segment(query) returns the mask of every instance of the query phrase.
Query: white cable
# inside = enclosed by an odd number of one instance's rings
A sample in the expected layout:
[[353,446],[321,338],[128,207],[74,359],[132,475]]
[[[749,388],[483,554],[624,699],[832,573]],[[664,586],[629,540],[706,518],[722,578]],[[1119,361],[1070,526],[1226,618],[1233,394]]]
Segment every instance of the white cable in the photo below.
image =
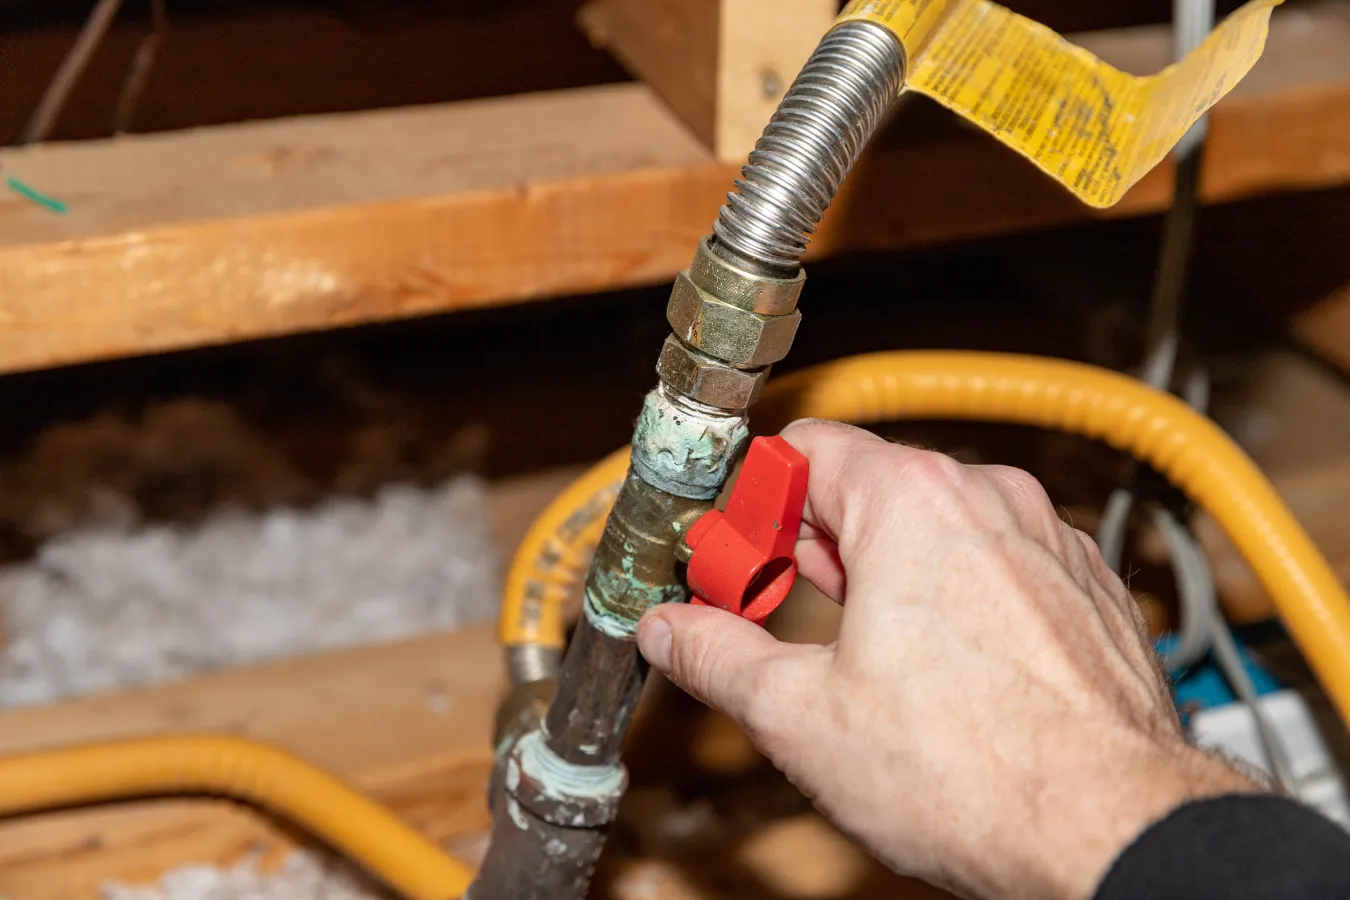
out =
[[166,0],[150,0],[151,13],[150,30],[142,37],[134,56],[132,66],[123,84],[114,117],[113,131],[117,136],[131,131],[136,111],[156,64],[168,26]]
[[1191,531],[1169,510],[1158,506],[1154,514],[1154,523],[1167,543],[1177,581],[1183,619],[1192,624],[1168,655],[1169,663],[1178,667],[1194,664],[1209,650],[1237,698],[1251,709],[1269,770],[1282,787],[1293,796],[1297,796],[1298,783],[1290,756],[1275,726],[1260,703],[1258,693],[1234,639],[1220,611],[1208,561]]
[[1095,538],[1103,558],[1108,566],[1114,571],[1119,572],[1123,563],[1124,548],[1128,522],[1133,507],[1134,499],[1133,492],[1127,488],[1116,488],[1110,495],[1105,505]]
[[[1164,658],[1171,671],[1184,669],[1198,662],[1209,648],[1213,626],[1223,624],[1208,562],[1188,526],[1165,507],[1158,507],[1154,516],[1155,525],[1168,539],[1168,529],[1176,529],[1182,533],[1181,539],[1167,541],[1176,574],[1180,607],[1178,627],[1174,630],[1175,639]],[[1184,398],[1191,407],[1201,412],[1207,412],[1209,404],[1209,378],[1204,367],[1194,366],[1185,381]],[[1185,553],[1190,547],[1195,549],[1181,565],[1177,561],[1177,546]],[[1194,565],[1184,565],[1193,559]]]
[[21,140],[23,144],[41,143],[47,139],[64,109],[70,95],[105,36],[121,6],[121,0],[98,0],[92,10],[75,42],[64,57],[24,130]]
[[[1096,535],[1096,541],[1103,557],[1109,567],[1118,572],[1122,564],[1128,523],[1134,502],[1134,494],[1130,488],[1122,487],[1113,491],[1106,502]],[[1160,387],[1159,377],[1170,383],[1176,355],[1177,342],[1174,331],[1169,340],[1158,346],[1146,361],[1141,371],[1141,379],[1156,387]],[[1209,406],[1210,384],[1207,371],[1202,367],[1196,366],[1189,371],[1183,389],[1183,398],[1197,411],[1206,412]]]
[[[1237,698],[1251,709],[1270,771],[1285,790],[1296,797],[1298,786],[1288,752],[1263,707],[1219,606],[1207,558],[1187,525],[1161,504],[1154,511],[1154,524],[1166,541],[1178,589],[1180,620],[1174,643],[1165,658],[1172,671],[1192,665],[1210,651]],[[1199,200],[1200,161],[1207,131],[1207,116],[1202,116],[1176,147],[1177,179],[1173,205],[1165,219],[1161,253],[1149,317],[1146,354],[1140,378],[1160,390],[1170,391],[1179,353],[1180,323]],[[1118,572],[1122,564],[1127,528],[1135,497],[1129,486],[1113,491],[1105,506],[1096,538],[1106,563]],[[1173,0],[1176,55],[1179,60],[1204,41],[1214,26],[1215,0]],[[1202,367],[1193,367],[1182,391],[1190,406],[1205,412],[1209,403],[1209,381]]]
[[1197,545],[1190,531],[1172,511],[1158,505],[1153,511],[1154,526],[1163,537],[1168,549],[1176,582],[1182,627],[1174,631],[1174,640],[1164,657],[1168,668],[1173,671],[1183,670],[1200,661],[1209,650],[1212,640],[1211,620],[1216,612],[1212,576],[1202,554],[1198,557],[1189,550]]

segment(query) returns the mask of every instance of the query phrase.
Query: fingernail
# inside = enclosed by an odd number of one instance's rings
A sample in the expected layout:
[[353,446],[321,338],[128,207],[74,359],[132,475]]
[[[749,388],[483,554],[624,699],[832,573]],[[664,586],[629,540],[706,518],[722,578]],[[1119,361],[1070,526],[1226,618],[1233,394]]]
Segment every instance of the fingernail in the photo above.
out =
[[669,672],[672,646],[672,633],[669,625],[661,616],[649,616],[640,625],[637,636],[639,648],[651,666],[662,672]]

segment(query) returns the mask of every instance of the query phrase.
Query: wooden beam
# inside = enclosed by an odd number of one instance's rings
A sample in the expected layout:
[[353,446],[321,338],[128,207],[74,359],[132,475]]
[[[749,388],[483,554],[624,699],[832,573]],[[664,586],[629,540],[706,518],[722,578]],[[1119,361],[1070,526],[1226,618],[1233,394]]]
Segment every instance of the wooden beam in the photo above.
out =
[[[1292,323],[1292,330],[1298,339],[1327,360],[1346,372],[1350,372],[1350,281],[1320,302],[1296,316]],[[1336,240],[1340,240],[1344,249],[1344,241],[1350,241],[1350,235],[1340,235]]]
[[[482,793],[491,761],[489,723],[500,691],[500,656],[488,628],[478,628],[447,635],[226,672],[166,687],[85,699],[61,705],[4,713],[0,752],[15,752],[105,738],[202,730],[221,730],[277,743],[325,767],[387,803],[428,834],[448,844],[471,842],[488,824]],[[89,809],[21,817],[0,823],[0,895],[45,900],[94,900],[103,880],[153,881],[164,869],[190,862],[230,863],[255,849],[274,858],[296,843],[290,830],[256,812],[215,800],[177,799],[115,804]]]
[[717,79],[717,113],[714,152],[718,159],[738,163],[750,153],[784,94],[836,17],[841,4],[834,0],[723,0]]
[[[0,152],[4,172],[67,203],[70,212],[60,216],[12,193],[0,199],[0,371],[16,371],[666,281],[689,261],[690,248],[709,228],[736,169],[716,162],[645,86],[622,85],[438,107],[272,122],[112,141]],[[870,151],[822,229],[813,254],[894,249],[1078,222],[1095,215],[987,137],[950,128],[917,140],[901,122]],[[1350,181],[1350,4],[1333,0],[1276,16],[1266,59],[1215,112],[1204,191],[1211,203],[1273,191],[1323,187]],[[1155,68],[1171,46],[1166,29],[1143,28],[1079,39],[1126,68]],[[1156,212],[1170,200],[1170,176],[1160,169],[1135,188],[1109,217]]]
[[608,49],[633,73],[651,86],[721,161],[740,161],[749,153],[786,90],[838,13],[838,0],[594,0],[582,9],[578,20],[593,42]]
[[656,92],[709,149],[716,145],[716,131],[721,0],[597,0],[581,8],[577,21],[594,45],[605,48]]

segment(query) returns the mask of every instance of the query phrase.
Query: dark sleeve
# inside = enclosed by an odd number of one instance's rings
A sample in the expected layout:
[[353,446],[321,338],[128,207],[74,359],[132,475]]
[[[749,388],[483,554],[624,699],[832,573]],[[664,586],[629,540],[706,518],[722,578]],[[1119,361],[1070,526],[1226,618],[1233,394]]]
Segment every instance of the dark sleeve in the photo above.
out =
[[1308,807],[1282,797],[1234,795],[1185,804],[1144,831],[1114,862],[1093,900],[1331,900],[1350,899],[1350,834]]

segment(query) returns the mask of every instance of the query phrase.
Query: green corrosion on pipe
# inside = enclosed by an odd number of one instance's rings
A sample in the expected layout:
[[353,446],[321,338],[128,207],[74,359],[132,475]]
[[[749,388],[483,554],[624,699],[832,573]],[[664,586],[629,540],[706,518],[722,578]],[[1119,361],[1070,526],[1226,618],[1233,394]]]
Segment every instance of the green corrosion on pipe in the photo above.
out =
[[691,499],[714,499],[729,476],[730,466],[743,450],[749,437],[748,424],[744,413],[730,413],[699,405],[659,388],[648,394],[634,431],[633,446],[633,467],[646,482],[663,491]]

